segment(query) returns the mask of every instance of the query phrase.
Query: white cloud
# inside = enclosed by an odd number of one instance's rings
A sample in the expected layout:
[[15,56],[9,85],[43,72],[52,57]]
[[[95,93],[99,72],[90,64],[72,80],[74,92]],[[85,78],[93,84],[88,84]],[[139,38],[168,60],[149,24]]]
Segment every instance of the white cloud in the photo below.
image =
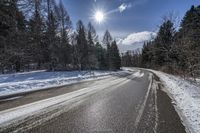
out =
[[134,2],[128,3],[123,3],[117,8],[119,9],[112,10],[111,13],[119,11],[121,13],[126,10],[132,7],[136,7],[135,6],[143,4],[149,0],[135,0]]
[[145,41],[149,41],[155,38],[156,34],[155,32],[143,31],[144,32],[133,33],[129,35],[124,39],[122,40],[122,44],[125,45],[131,45],[137,43],[144,43]]
[[108,12],[105,14],[110,14],[118,12],[122,13],[123,12],[128,9],[132,7],[132,4],[130,3],[122,3],[119,7]]
[[133,5],[124,3],[122,4],[118,7],[119,12],[122,12],[129,8],[131,8],[131,6]]
[[144,42],[153,40],[156,36],[156,33],[155,32],[143,31],[144,32],[139,32],[130,34],[126,37],[124,39],[120,39],[118,38],[117,40],[119,48],[121,52],[124,52],[128,50],[132,50],[141,49],[143,46]]

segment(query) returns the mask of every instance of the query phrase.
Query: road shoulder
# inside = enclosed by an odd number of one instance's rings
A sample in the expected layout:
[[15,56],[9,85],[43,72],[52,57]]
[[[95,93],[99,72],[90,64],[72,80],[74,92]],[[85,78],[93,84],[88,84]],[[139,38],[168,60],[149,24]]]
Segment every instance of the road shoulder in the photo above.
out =
[[164,87],[157,76],[154,74],[153,78],[153,82],[150,94],[148,98],[146,106],[142,117],[138,127],[139,127],[136,132],[145,132],[143,131],[150,132],[155,132],[164,133],[168,132],[173,133],[186,133],[185,128],[182,123],[180,118],[173,105],[172,106],[172,101],[165,91],[163,91],[163,87]]

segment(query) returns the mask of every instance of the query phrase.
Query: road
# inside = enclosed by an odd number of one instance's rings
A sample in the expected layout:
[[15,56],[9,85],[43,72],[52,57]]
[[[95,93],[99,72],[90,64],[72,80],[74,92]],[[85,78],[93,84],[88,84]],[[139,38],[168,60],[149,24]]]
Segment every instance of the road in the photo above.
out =
[[[110,76],[103,78],[105,79],[89,81],[57,88],[34,92],[17,96],[16,99],[11,97],[9,98],[0,100],[0,117],[0,132],[16,132],[39,133],[96,133],[139,133],[143,132],[152,133],[156,132],[161,133],[185,133],[185,128],[182,124],[180,119],[173,106],[170,99],[164,91],[162,91],[162,85],[160,82],[158,77],[147,71],[136,69],[129,72],[123,72]],[[14,118],[13,115],[17,114]]]

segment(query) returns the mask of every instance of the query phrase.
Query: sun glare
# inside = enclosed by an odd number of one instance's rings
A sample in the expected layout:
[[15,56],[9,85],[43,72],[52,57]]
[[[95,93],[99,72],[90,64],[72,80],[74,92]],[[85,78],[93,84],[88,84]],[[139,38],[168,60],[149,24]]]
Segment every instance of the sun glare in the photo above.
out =
[[95,14],[95,20],[99,23],[101,23],[104,19],[104,13],[101,11],[97,11]]

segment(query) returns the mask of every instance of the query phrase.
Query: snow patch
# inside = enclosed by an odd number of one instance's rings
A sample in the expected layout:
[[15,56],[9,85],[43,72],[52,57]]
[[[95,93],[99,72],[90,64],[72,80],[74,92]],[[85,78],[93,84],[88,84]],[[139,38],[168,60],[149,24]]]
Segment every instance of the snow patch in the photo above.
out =
[[80,81],[92,79],[107,76],[111,74],[117,73],[118,72],[104,71],[94,71],[90,72],[86,71],[74,71],[54,72],[47,72],[44,70],[40,71],[29,72],[13,74],[0,75],[0,96],[2,96],[14,94],[23,92],[27,92],[37,90],[44,89],[52,87],[56,87],[66,85],[73,83],[80,82]]
[[179,77],[163,73],[164,72],[160,72],[151,70],[153,72],[159,77],[166,87],[168,92],[169,92],[173,99],[175,104],[173,104],[178,110],[182,118],[184,125],[186,125],[186,126],[190,132],[195,133],[200,133],[200,85],[198,84],[196,84],[196,85],[190,82]]
[[140,78],[144,76],[144,73],[139,70],[139,71],[133,74],[134,76]]
[[121,68],[125,71],[128,71],[133,72],[133,76],[136,77],[141,78],[145,75],[144,74],[141,70],[133,68],[122,67],[124,68]]

